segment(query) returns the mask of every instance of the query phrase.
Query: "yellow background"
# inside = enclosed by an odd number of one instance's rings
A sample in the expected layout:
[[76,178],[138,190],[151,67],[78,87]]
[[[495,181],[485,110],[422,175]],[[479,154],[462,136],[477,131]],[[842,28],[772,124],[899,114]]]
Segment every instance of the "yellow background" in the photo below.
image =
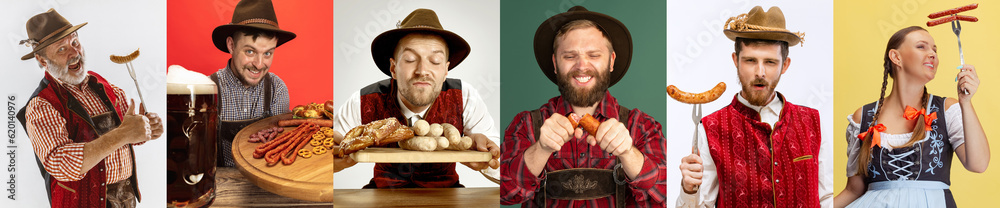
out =
[[[847,144],[843,134],[848,124],[847,116],[863,105],[878,99],[881,87],[883,55],[888,38],[896,31],[905,27],[916,25],[926,28],[935,40],[940,61],[935,79],[926,85],[930,94],[956,98],[956,83],[954,79],[958,72],[956,68],[960,63],[956,37],[947,23],[928,28],[926,24],[929,13],[971,4],[976,2],[956,1],[908,0],[896,1],[851,1],[834,1],[834,4],[834,118],[835,132],[834,149],[834,193],[839,194],[846,185],[846,152]],[[951,177],[951,189],[959,207],[993,207],[1000,196],[1000,129],[1000,118],[1000,108],[996,107],[1000,102],[1000,85],[996,84],[1000,79],[1000,53],[997,49],[1000,45],[1000,4],[980,3],[979,8],[961,14],[978,17],[980,22],[963,22],[961,35],[966,63],[976,66],[981,82],[979,90],[972,100],[991,145],[992,158],[989,169],[983,174],[968,172],[957,157],[953,158]],[[887,95],[892,86],[891,79]]]

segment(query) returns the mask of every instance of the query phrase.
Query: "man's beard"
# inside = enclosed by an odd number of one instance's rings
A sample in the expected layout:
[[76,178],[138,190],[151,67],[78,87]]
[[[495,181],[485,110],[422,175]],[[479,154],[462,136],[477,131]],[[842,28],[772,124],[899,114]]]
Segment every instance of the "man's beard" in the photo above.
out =
[[[763,106],[767,104],[774,92],[775,87],[780,79],[780,77],[772,83],[770,83],[765,80],[761,78],[756,78],[749,82],[745,82],[741,80],[742,86],[742,93],[745,99],[752,105],[759,106]],[[762,91],[757,91],[753,89],[755,85],[763,85],[766,89]]]
[[[404,99],[412,105],[419,107],[430,105],[436,100],[440,93],[440,85],[431,78],[423,77],[425,78],[414,78],[404,83],[399,86],[399,90]],[[432,84],[431,88],[426,88],[416,89],[412,84],[416,82],[427,82]]]
[[[573,106],[582,107],[592,106],[593,105],[604,98],[606,90],[609,88],[610,78],[609,74],[610,68],[602,73],[595,71],[575,71],[562,75],[557,75],[557,86],[563,98]],[[576,88],[573,86],[575,80],[574,76],[583,74],[588,75],[597,82],[595,84],[590,90]]]
[[[84,66],[84,57],[81,53],[81,55],[67,61],[61,65],[55,62],[48,58],[44,58],[47,64],[45,67],[47,72],[51,75],[59,80],[68,84],[75,85],[81,84],[86,77],[86,69]],[[71,74],[69,70],[69,64],[79,60],[78,67],[79,73],[80,75],[75,74]]]

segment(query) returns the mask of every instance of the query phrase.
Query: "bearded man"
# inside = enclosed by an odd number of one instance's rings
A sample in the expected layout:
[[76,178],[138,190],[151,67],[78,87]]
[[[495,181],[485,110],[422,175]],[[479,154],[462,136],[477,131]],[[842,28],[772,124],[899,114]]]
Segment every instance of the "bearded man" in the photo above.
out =
[[[589,11],[581,6],[576,6],[563,13],[557,14],[541,24],[535,35],[534,46],[536,59],[543,73],[558,86],[560,94],[536,110],[520,112],[508,127],[502,144],[501,177],[501,203],[507,205],[522,203],[522,207],[662,207],[665,199],[665,152],[666,142],[661,131],[662,127],[654,118],[637,109],[629,109],[620,105],[607,89],[623,78],[631,60],[632,45],[631,36],[624,24],[609,15]],[[570,114],[591,115],[600,123],[594,135],[571,125]]]
[[[677,201],[677,207],[818,207],[832,207],[832,193],[829,188],[833,180],[826,180],[829,171],[823,170],[823,163],[829,162],[828,152],[832,145],[827,141],[822,141],[818,110],[793,104],[782,95],[774,90],[781,77],[789,68],[792,59],[788,57],[788,47],[800,43],[804,34],[790,32],[785,29],[784,15],[778,7],[771,7],[766,13],[760,6],[756,6],[747,13],[728,23],[724,31],[725,35],[736,42],[732,57],[742,88],[729,105],[703,118],[698,126],[697,152],[683,158],[680,168],[683,176],[681,193]],[[739,27],[735,25],[751,25],[748,27]]]
[[31,17],[25,25],[29,38],[20,42],[33,48],[32,52],[23,56],[21,60],[36,59],[40,68],[44,69],[45,75],[26,106],[17,115],[29,138],[42,174],[52,207],[134,207],[140,199],[133,146],[160,137],[163,133],[163,121],[156,113],[147,113],[140,107],[137,114],[135,102],[128,102],[123,90],[109,82],[97,73],[88,70],[86,56],[77,32],[85,23],[73,25],[52,8],[45,12]]

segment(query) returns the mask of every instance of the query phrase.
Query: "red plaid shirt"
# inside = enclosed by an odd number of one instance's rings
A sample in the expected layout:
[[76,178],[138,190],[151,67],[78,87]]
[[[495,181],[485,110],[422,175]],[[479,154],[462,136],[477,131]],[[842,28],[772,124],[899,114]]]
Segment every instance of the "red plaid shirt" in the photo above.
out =
[[[35,97],[28,102],[26,114],[26,128],[35,153],[41,159],[44,169],[58,181],[75,181],[83,179],[88,170],[82,170],[84,143],[74,143],[66,129],[66,121],[49,102],[39,97]],[[106,179],[107,183],[112,183],[126,179],[132,175],[131,164],[132,163],[127,146],[121,146],[105,159]],[[110,110],[105,107],[97,94],[86,85],[88,79],[94,78],[89,76],[79,85],[71,85],[55,79],[57,83],[67,89],[75,98],[79,100],[89,115],[97,115],[105,113]],[[112,85],[113,90],[115,95],[120,98],[115,105],[127,107],[124,91]]]
[[[665,154],[666,142],[661,131],[662,126],[650,116],[636,109],[631,109],[627,121],[624,121],[633,139],[633,145],[644,154],[644,163],[638,176],[628,182],[637,207],[665,207],[666,181]],[[537,207],[533,200],[545,173],[540,176],[533,175],[527,168],[524,161],[524,151],[534,143],[536,138],[529,110],[518,114],[506,130],[501,147],[501,204],[523,203],[521,207]],[[544,172],[573,168],[594,168],[613,169],[617,157],[604,151],[598,146],[591,146],[583,139],[573,139],[563,145],[560,151],[554,153],[547,161]],[[553,207],[614,207],[613,196],[590,200],[563,200],[547,199],[547,204]],[[619,118],[618,103],[607,91],[606,96],[599,104],[593,116],[602,122],[610,118]],[[545,118],[554,113],[566,115],[572,112],[572,106],[559,96],[553,98],[539,109]]]

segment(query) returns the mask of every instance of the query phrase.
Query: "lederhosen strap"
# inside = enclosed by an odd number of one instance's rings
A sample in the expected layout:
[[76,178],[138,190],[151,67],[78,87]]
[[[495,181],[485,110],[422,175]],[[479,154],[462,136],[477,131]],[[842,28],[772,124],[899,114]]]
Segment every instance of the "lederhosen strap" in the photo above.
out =
[[[106,128],[101,128],[94,122],[95,118],[102,118],[100,122],[111,122],[100,126],[111,127],[118,127],[121,123],[121,119],[114,115],[115,109],[108,96],[103,89],[99,85],[88,83],[88,86],[97,94],[104,105],[110,112],[105,114],[99,115],[92,118],[86,111],[77,99],[71,96],[67,96],[66,104],[69,109],[83,118],[93,127],[98,135],[102,135],[111,130]],[[134,150],[131,144],[127,144],[129,151],[129,155],[132,162],[132,174],[127,180],[131,182],[129,185],[135,195],[136,200],[141,202],[141,195],[138,188],[136,162],[134,155]],[[41,174],[46,184],[51,184],[51,175],[44,169],[44,165],[36,155],[36,163]],[[26,119],[26,113],[27,105],[19,110],[16,116],[20,122],[23,129],[27,132]],[[49,81],[43,78],[36,89],[29,98],[29,102],[33,98],[38,96],[41,91],[48,87]],[[52,191],[50,186],[45,186],[49,201],[52,201]]]
[[[232,156],[232,143],[236,134],[245,127],[263,118],[272,116],[271,111],[272,94],[273,92],[270,74],[266,74],[261,81],[261,84],[263,88],[263,116],[259,118],[245,119],[242,120],[226,121],[219,119],[217,145],[217,151],[220,155],[217,160],[217,166],[228,167],[236,166]],[[214,83],[219,83],[218,74],[214,73],[209,77]],[[218,94],[221,95],[221,86],[218,90]]]
[[[606,197],[610,195],[615,195],[615,201],[616,207],[625,207],[627,201],[631,198],[631,194],[624,171],[621,167],[620,159],[616,159],[616,164],[614,169],[581,168],[573,168],[554,171],[546,172],[541,186],[535,195],[535,203],[542,207],[548,207],[546,199],[548,198],[568,200],[588,200]],[[539,133],[544,120],[540,109],[530,111],[536,142],[540,138]],[[630,111],[629,109],[623,106],[619,106],[619,121],[627,121]],[[620,180],[617,178],[625,178]]]

